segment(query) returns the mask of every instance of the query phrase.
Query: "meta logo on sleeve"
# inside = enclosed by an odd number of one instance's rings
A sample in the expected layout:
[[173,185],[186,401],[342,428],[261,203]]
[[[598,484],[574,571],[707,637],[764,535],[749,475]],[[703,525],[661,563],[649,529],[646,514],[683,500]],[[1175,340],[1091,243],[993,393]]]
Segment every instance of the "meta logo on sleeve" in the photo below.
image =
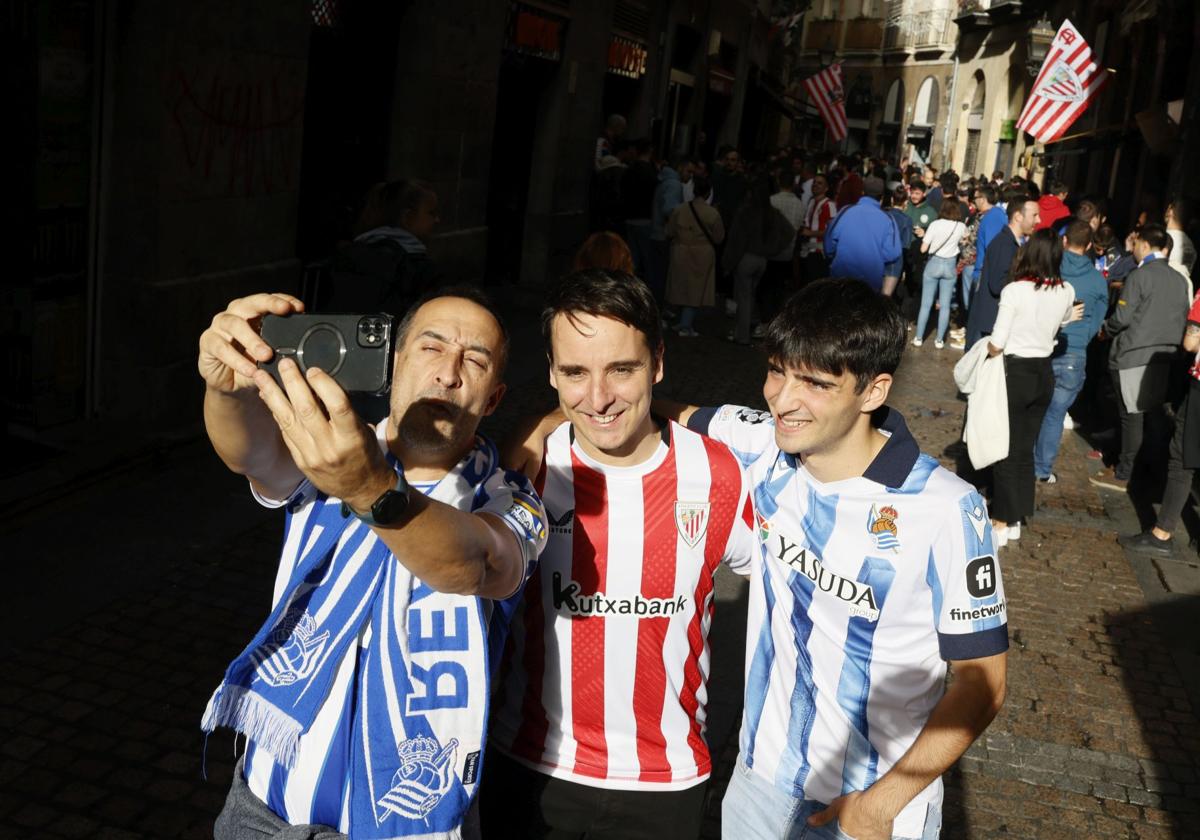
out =
[[966,579],[967,589],[973,598],[985,598],[995,594],[997,587],[997,572],[994,558],[990,556],[983,556],[973,560],[966,566]]

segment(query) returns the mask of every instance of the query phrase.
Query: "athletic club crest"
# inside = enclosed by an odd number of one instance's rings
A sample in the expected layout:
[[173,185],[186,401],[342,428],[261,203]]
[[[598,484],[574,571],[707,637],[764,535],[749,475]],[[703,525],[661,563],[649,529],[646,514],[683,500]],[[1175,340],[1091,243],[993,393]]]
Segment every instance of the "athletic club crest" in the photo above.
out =
[[872,505],[868,518],[867,529],[869,534],[874,537],[878,550],[891,550],[897,553],[900,549],[900,543],[898,537],[898,528],[896,524],[898,513],[895,508],[889,505],[881,508]]
[[686,502],[676,501],[675,506],[675,519],[678,531],[688,546],[694,548],[706,532],[709,516],[710,504],[706,502]]
[[1065,60],[1059,60],[1046,74],[1042,84],[1035,93],[1049,100],[1070,103],[1082,101],[1085,97],[1084,87],[1077,72]]

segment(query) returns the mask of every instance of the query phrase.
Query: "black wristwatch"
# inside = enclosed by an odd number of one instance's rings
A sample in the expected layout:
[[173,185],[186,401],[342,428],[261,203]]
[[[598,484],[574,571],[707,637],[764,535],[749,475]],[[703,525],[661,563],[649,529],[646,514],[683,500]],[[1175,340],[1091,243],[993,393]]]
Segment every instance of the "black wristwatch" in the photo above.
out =
[[356,511],[343,501],[342,506],[343,514],[348,515],[352,514],[368,525],[388,526],[397,523],[403,517],[409,505],[409,486],[402,471],[398,472],[396,487],[384,491],[372,504],[369,510],[361,513]]

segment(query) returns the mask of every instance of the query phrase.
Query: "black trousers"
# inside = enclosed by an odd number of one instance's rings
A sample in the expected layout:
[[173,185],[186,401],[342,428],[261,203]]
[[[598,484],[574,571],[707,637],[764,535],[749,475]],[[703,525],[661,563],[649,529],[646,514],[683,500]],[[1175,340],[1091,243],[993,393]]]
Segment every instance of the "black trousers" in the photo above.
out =
[[1157,519],[1156,526],[1170,533],[1174,530],[1190,495],[1195,469],[1200,461],[1198,455],[1200,432],[1200,382],[1189,377],[1188,388],[1183,402],[1175,416],[1175,429],[1169,446],[1167,478]]
[[993,498],[990,513],[995,520],[1011,524],[1020,523],[1034,512],[1035,478],[1033,461],[1034,447],[1053,392],[1054,382],[1050,359],[1005,356],[1006,389],[1008,402],[1009,455],[993,466]]
[[700,833],[707,781],[684,790],[656,792],[619,790],[589,786],[551,777],[531,769],[494,750],[488,750],[480,791],[483,840],[695,840]]

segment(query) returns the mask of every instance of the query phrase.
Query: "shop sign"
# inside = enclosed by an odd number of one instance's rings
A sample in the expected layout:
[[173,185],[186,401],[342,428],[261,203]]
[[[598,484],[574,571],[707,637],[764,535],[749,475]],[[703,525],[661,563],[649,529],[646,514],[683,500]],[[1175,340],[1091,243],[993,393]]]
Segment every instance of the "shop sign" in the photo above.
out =
[[513,12],[510,28],[510,46],[518,52],[549,60],[556,61],[561,60],[563,21],[539,13],[527,7],[515,6]]
[[629,39],[614,35],[610,42],[608,57],[608,72],[629,78],[637,79],[646,73],[646,67],[648,54],[646,49],[640,44]]

